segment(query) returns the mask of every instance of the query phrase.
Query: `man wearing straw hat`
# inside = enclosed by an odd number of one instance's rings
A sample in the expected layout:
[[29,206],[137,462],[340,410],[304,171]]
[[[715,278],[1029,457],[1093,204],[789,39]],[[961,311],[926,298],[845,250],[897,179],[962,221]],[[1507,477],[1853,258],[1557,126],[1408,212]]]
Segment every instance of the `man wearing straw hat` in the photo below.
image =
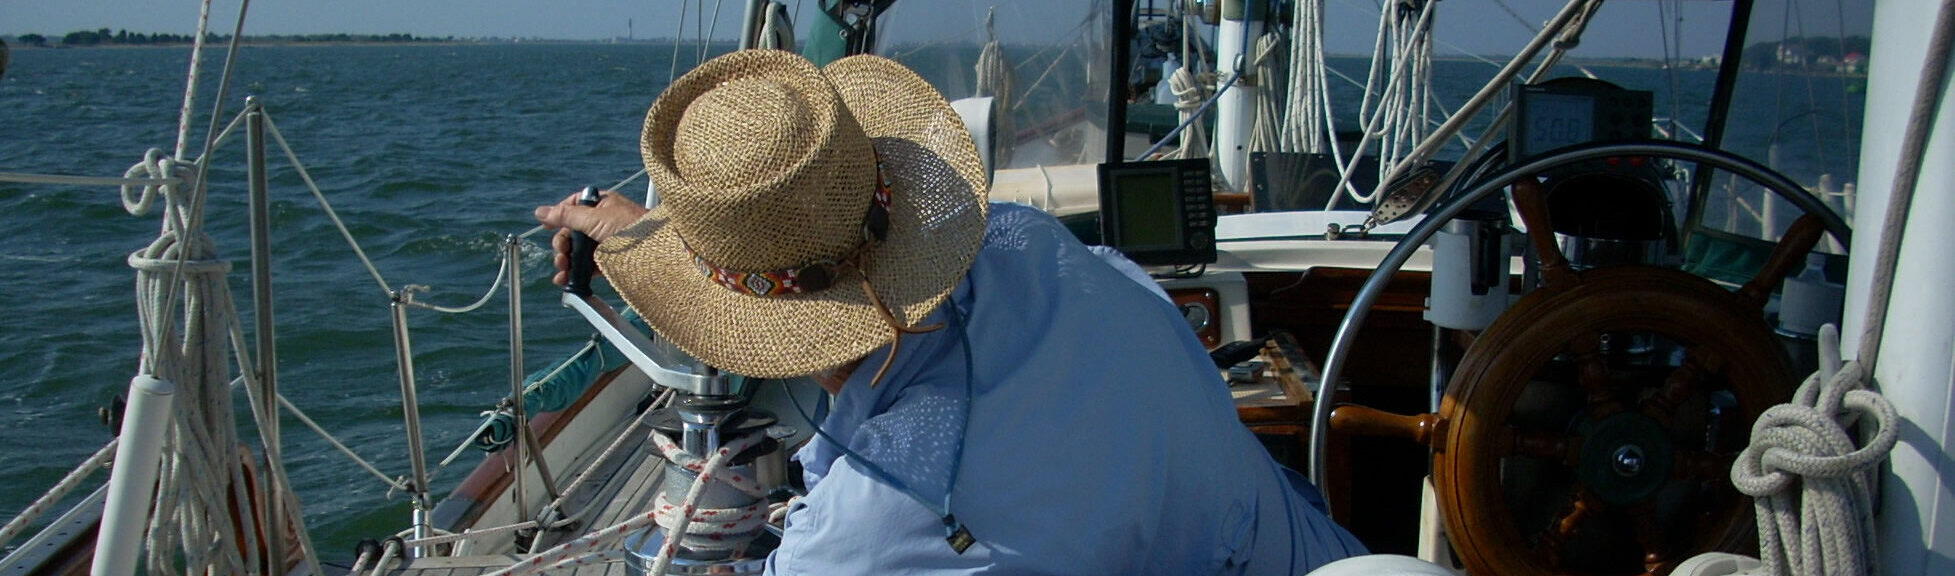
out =
[[[789,52],[741,51],[711,60],[674,82],[648,112],[641,149],[661,201],[649,211],[613,194],[593,208],[566,202],[536,209],[542,223],[592,234],[601,271],[662,337],[721,370],[764,378],[813,377],[834,396],[819,437],[798,453],[810,491],[790,508],[782,544],[768,562],[775,574],[952,573],[1192,574],[1299,574],[1364,548],[1320,511],[1313,487],[1273,461],[1236,417],[1231,398],[1201,345],[1170,304],[1090,251],[1052,217],[1026,206],[985,203],[985,176],[971,138],[947,103],[920,77],[890,60],[860,55],[820,68]],[[558,268],[565,268],[568,240],[558,234]]]

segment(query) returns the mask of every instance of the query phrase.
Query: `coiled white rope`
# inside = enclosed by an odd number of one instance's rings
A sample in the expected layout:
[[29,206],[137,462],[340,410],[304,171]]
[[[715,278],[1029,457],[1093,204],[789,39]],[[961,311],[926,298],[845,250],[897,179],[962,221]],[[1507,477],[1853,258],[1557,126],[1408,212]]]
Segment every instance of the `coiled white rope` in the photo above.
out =
[[54,504],[64,498],[76,487],[92,473],[108,464],[114,456],[120,439],[112,439],[92,456],[68,474],[51,489],[28,506],[17,516],[0,529],[0,549],[3,549],[29,525]]
[[[984,27],[988,40],[981,50],[975,65],[976,81],[976,96],[989,96],[1001,99],[1007,99],[1012,95],[1015,79],[1011,69],[1004,56],[995,32],[995,6],[987,11]],[[1006,110],[1011,107],[1003,106]]]
[[1167,159],[1203,158],[1208,156],[1209,146],[1203,123],[1191,121],[1210,97],[1209,89],[1196,78],[1189,63],[1185,63],[1169,77],[1169,88],[1176,97],[1174,106],[1178,113],[1180,122],[1188,127],[1181,132],[1179,145],[1176,149],[1163,155]]
[[[174,417],[170,429],[149,528],[148,572],[160,575],[226,573],[244,569],[247,563],[238,551],[237,540],[242,539],[254,550],[252,533],[233,525],[229,502],[250,500],[244,492],[229,386],[227,325],[233,316],[225,276],[231,262],[217,257],[214,242],[199,229],[182,227],[185,221],[166,215],[163,233],[148,247],[129,256],[128,264],[137,271],[138,306],[144,340],[141,372],[177,383]],[[181,201],[165,194],[170,203]],[[175,205],[166,212],[180,213]]]
[[1282,150],[1281,137],[1283,114],[1275,80],[1283,75],[1278,71],[1284,65],[1285,43],[1283,36],[1272,27],[1270,32],[1263,34],[1255,43],[1252,65],[1260,88],[1255,91],[1255,103],[1256,116],[1252,125],[1248,145],[1249,150],[1266,152]]
[[993,97],[992,108],[996,113],[992,117],[991,151],[992,167],[1002,167],[1008,165],[1016,141],[1016,128],[1011,111],[1016,107],[1016,78],[995,33],[995,5],[987,13],[984,25],[988,41],[981,50],[975,65],[976,81],[976,97]]
[[1290,44],[1290,67],[1292,71],[1284,107],[1285,112],[1280,135],[1281,150],[1289,152],[1323,153],[1325,137],[1324,118],[1318,112],[1328,92],[1323,84],[1325,63],[1321,44],[1324,31],[1321,26],[1324,0],[1304,0],[1294,5]]
[[[682,501],[675,507],[665,500],[665,495],[661,493],[653,513],[658,524],[667,530],[668,536],[648,574],[656,576],[665,574],[682,541],[687,547],[697,549],[726,549],[720,542],[726,535],[752,532],[766,520],[764,493],[756,494],[758,483],[737,475],[722,476],[734,456],[766,439],[765,433],[755,432],[730,440],[716,450],[710,458],[702,461],[695,455],[688,454],[674,445],[666,450],[669,439],[659,445],[674,463],[697,473],[696,479]],[[699,499],[713,482],[721,482],[761,499],[749,506],[729,509],[702,509],[698,507]],[[693,529],[692,522],[708,523],[698,529]],[[663,435],[655,432],[653,438],[657,441]]]
[[756,46],[762,49],[785,50],[793,50],[795,45],[792,25],[789,21],[784,5],[770,2],[766,10]]
[[[1410,107],[1421,101],[1411,94],[1424,90],[1429,83],[1429,67],[1417,65],[1419,59],[1429,60],[1431,55],[1431,22],[1437,2],[1426,2],[1415,19],[1408,21],[1398,18],[1395,10],[1381,10],[1378,35],[1375,41],[1374,54],[1384,54],[1389,45],[1392,56],[1388,59],[1374,58],[1368,77],[1359,115],[1363,122],[1363,135],[1356,148],[1339,168],[1340,178],[1336,186],[1357,203],[1368,204],[1376,200],[1379,189],[1367,194],[1359,193],[1350,183],[1357,164],[1374,142],[1379,142],[1380,190],[1389,181],[1400,156],[1416,154],[1416,149],[1408,149],[1395,141],[1419,142],[1414,136],[1423,130],[1422,121],[1409,121]],[[1333,208],[1338,198],[1334,193],[1326,202],[1325,210]]]
[[[1873,499],[1879,466],[1898,440],[1898,415],[1888,400],[1868,389],[1870,375],[1859,362],[1840,364],[1837,328],[1829,324],[1820,329],[1821,368],[1800,386],[1792,402],[1767,409],[1752,427],[1751,444],[1741,452],[1730,476],[1739,491],[1755,499],[1762,562],[1776,574],[1873,574],[1875,505]],[[1850,429],[1858,422],[1873,428],[1871,437],[1857,447]]]

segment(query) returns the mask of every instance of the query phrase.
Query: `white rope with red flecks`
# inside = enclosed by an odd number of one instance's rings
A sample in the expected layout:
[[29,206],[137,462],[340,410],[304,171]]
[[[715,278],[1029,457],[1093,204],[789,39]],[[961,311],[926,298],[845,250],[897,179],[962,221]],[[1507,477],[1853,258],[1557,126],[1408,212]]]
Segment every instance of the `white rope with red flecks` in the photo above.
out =
[[[667,460],[696,474],[703,474],[708,463],[707,459],[687,452],[675,441],[662,433],[652,433],[651,439]],[[756,498],[765,498],[768,494],[768,490],[760,485],[757,478],[735,472],[718,479],[729,486]],[[735,455],[755,445],[763,437],[759,434],[751,434],[728,445],[726,449],[732,449]]]
[[[686,452],[662,434],[654,432],[652,438],[670,461],[698,474],[680,506],[672,506],[662,493],[658,495],[653,513],[659,525],[667,530],[668,536],[648,574],[664,575],[682,539],[689,548],[704,549],[727,549],[739,544],[725,542],[726,535],[751,533],[767,520],[765,492],[754,479],[737,474],[719,478],[734,456],[761,442],[767,436],[758,432],[743,435],[724,444],[702,463],[698,457]],[[707,487],[714,481],[720,481],[759,499],[753,505],[727,509],[699,509],[697,503]],[[692,522],[702,522],[701,526],[693,527]]]
[[[699,510],[697,503],[705,488],[719,477],[735,456],[765,439],[766,435],[756,432],[732,440],[713,453],[710,459],[701,459],[682,450],[666,450],[665,445],[672,442],[661,434],[653,433],[652,438],[674,463],[698,473],[681,506],[668,506],[662,494],[653,510],[537,554],[518,564],[492,573],[487,576],[522,576],[563,568],[615,561],[623,557],[618,551],[590,552],[601,545],[655,524],[666,529],[668,534],[699,535],[707,532],[689,526],[693,522],[714,523],[714,527],[727,525],[728,519],[716,509]],[[648,574],[663,575],[669,566],[681,538],[668,536]],[[762,499],[745,514],[753,520],[732,516],[739,522],[753,522],[745,529],[750,532],[766,520],[765,503]],[[707,540],[717,540],[738,530],[722,530],[719,537],[708,536]]]

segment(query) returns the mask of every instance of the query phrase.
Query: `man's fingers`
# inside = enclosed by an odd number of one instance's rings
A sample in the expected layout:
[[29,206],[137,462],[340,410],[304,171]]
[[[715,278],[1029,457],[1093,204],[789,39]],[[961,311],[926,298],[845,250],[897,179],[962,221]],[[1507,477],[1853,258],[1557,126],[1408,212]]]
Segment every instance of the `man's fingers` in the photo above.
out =
[[552,228],[563,228],[566,224],[566,212],[562,209],[568,207],[581,207],[579,203],[582,192],[573,192],[554,205],[536,207],[533,213],[536,219],[541,223]]
[[578,195],[574,194],[558,204],[534,208],[534,215],[539,222],[550,228],[574,230],[584,232],[599,242],[630,225],[649,210],[613,192],[605,194],[597,206],[584,206],[577,202]]
[[[567,274],[570,264],[571,240],[569,231],[560,229],[551,237],[551,245],[553,254],[552,263],[557,272],[553,277],[553,284],[562,285],[567,284]],[[603,276],[602,268],[593,270],[593,277]]]
[[563,229],[569,229],[589,232],[593,221],[593,208],[584,206],[559,204],[555,205],[536,207],[534,214],[539,222],[552,228]]

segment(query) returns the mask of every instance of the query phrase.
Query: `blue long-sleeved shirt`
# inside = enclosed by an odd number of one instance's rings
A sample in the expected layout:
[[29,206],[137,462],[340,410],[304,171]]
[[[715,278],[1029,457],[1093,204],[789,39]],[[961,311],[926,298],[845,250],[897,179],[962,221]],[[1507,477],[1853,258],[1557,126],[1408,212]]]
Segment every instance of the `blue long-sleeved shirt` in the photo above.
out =
[[[804,466],[810,491],[788,514],[783,544],[768,560],[770,574],[1298,574],[1365,549],[1309,501],[1315,493],[1299,475],[1275,463],[1237,418],[1233,401],[1200,344],[1171,305],[1094,254],[1050,216],[1025,206],[993,203],[984,243],[967,277],[928,321],[949,323],[948,329],[905,337],[899,355],[879,388],[867,383],[889,351],[873,353],[849,379],[821,426],[852,455],[820,437],[795,456]],[[951,549],[938,513],[948,491],[948,509],[978,541],[962,555]],[[868,471],[857,459],[873,461],[892,481]]]

